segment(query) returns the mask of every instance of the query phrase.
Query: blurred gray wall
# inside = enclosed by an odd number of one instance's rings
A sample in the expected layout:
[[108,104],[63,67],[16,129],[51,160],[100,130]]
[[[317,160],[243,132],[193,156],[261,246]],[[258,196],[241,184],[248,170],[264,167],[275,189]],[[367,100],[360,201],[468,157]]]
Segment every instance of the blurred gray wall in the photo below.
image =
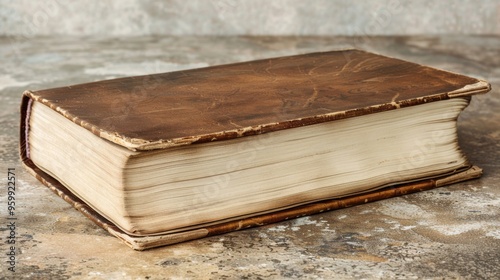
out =
[[152,34],[175,35],[403,35],[426,34],[500,34],[500,1],[488,0],[454,0],[440,1],[422,0],[418,1],[394,0],[351,1],[347,0],[281,0],[277,1],[267,0],[193,0],[146,1],[140,0],[103,0],[97,1],[71,0],[0,0],[0,35],[20,35],[24,36],[53,35],[139,36]]

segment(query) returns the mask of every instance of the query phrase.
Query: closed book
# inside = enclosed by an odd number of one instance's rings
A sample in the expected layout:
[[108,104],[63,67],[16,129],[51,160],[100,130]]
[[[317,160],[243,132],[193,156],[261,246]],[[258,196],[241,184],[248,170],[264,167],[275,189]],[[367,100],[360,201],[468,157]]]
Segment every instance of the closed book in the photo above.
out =
[[482,170],[469,162],[458,146],[456,124],[459,113],[469,104],[472,95],[487,92],[491,87],[485,81],[359,50],[342,50],[266,59],[197,69],[108,80],[24,93],[21,108],[20,151],[22,160],[27,169],[43,183],[96,223],[137,250],[141,250],[322,212],[432,188],[479,177]]

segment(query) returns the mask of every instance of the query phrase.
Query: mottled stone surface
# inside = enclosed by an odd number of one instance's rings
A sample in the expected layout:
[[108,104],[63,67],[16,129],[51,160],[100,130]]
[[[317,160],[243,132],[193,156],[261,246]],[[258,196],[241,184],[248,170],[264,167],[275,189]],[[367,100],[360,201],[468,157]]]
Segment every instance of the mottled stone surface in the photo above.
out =
[[[0,278],[59,279],[75,278],[106,279],[161,279],[165,278],[218,279],[300,278],[313,279],[493,279],[500,274],[500,148],[500,37],[451,36],[447,37],[201,37],[140,37],[128,39],[103,39],[38,37],[28,40],[24,37],[0,37],[0,165],[2,186],[6,185],[7,167],[16,168],[17,265],[15,274],[7,270],[6,219],[6,187],[1,190],[0,212],[2,216],[0,231]],[[266,226],[142,252],[133,251],[88,220],[24,171],[17,156],[18,115],[20,96],[24,89],[40,89],[130,75],[144,74],[276,56],[337,49],[356,47],[488,80],[494,88],[489,94],[476,97],[459,119],[460,143],[469,158],[484,169],[485,175],[479,179],[425,192]]]
[[354,4],[349,0],[314,0],[310,1],[292,0],[248,0],[192,0],[188,1],[178,0],[157,1],[153,0],[92,1],[76,0],[71,1],[59,0],[0,0],[0,35],[97,35],[112,36],[173,35],[366,35],[449,34],[500,34],[500,2],[496,0],[448,0],[444,1],[422,0],[418,1],[406,0],[384,0],[358,1]]

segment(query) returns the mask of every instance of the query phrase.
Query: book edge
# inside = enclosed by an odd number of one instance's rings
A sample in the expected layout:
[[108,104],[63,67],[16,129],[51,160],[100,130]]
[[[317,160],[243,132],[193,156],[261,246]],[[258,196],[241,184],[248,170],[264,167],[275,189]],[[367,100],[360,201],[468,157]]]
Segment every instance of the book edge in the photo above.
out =
[[470,168],[462,172],[435,179],[430,179],[391,187],[371,192],[338,199],[327,200],[265,214],[258,215],[240,220],[218,224],[201,229],[177,233],[156,236],[140,237],[132,236],[118,232],[108,231],[113,235],[121,240],[133,249],[140,251],[174,244],[245,229],[266,225],[297,218],[321,213],[334,210],[356,206],[385,199],[438,188],[444,186],[456,183],[481,177],[482,175],[482,169],[477,166],[471,166]]
[[472,166],[466,170],[451,175],[393,186],[382,189],[338,199],[325,200],[265,214],[258,214],[254,216],[234,221],[223,222],[219,224],[181,232],[148,236],[141,237],[128,234],[103,217],[84,202],[73,194],[58,181],[35,166],[31,160],[21,154],[22,163],[29,173],[52,191],[71,205],[82,214],[133,249],[139,251],[169,245],[240,230],[274,223],[291,219],[354,206],[389,198],[413,193],[432,189],[464,181],[481,177],[482,169],[476,166]]

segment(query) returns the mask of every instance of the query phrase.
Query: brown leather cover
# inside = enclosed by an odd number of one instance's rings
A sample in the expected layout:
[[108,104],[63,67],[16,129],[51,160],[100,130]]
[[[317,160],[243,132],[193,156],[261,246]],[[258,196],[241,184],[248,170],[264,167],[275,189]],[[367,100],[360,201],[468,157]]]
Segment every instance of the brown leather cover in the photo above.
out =
[[26,91],[25,95],[54,109],[72,121],[91,131],[95,134],[130,149],[144,150],[164,148],[179,145],[229,139],[346,118],[421,104],[450,98],[456,95],[488,92],[489,83],[472,78],[400,60],[358,50],[344,50],[275,58],[182,71],[109,80],[38,91]]
[[179,233],[142,237],[129,236],[100,215],[69,191],[60,183],[34,165],[27,153],[27,133],[31,102],[42,102],[77,124],[108,140],[133,150],[163,149],[174,146],[224,140],[352,117],[427,103],[455,97],[487,92],[490,88],[488,83],[476,79],[358,50],[346,50],[285,57],[159,74],[110,80],[46,90],[24,92],[21,105],[20,154],[24,165],[35,177],[97,224],[135,249],[140,250],[194,239],[351,206],[418,191],[479,177],[482,169],[474,166],[468,170],[441,178],[405,184],[347,198],[323,201],[276,212]]

